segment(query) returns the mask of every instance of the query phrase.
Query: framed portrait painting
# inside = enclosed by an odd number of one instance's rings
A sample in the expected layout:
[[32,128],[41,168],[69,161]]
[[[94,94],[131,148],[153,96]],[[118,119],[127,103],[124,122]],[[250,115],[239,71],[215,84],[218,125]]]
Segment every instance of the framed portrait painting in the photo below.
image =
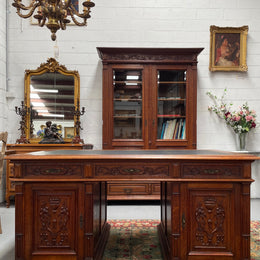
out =
[[247,71],[248,68],[246,62],[247,38],[248,30],[248,26],[238,27],[219,27],[212,25],[210,28],[210,54],[209,71]]

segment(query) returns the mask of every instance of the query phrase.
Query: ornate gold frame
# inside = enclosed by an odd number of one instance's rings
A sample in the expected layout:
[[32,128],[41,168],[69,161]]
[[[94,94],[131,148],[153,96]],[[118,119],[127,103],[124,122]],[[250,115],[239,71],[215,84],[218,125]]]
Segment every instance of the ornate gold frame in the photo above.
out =
[[[210,51],[209,70],[212,71],[247,71],[248,69],[246,62],[247,44],[247,42],[248,26],[236,27],[218,27],[213,25],[211,26],[210,27]],[[238,64],[231,65],[216,65],[216,34],[222,34],[221,37],[228,37],[228,34],[239,34],[239,60]]]
[[[36,70],[25,70],[24,85],[24,102],[27,107],[30,107],[30,80],[31,76],[36,75],[40,75],[47,72],[58,72],[64,75],[69,76],[73,76],[74,78],[74,105],[76,109],[80,104],[80,79],[78,71],[67,70],[67,69],[64,65],[60,65],[54,58],[49,58],[46,63],[42,63]],[[26,114],[26,138],[32,143],[37,143],[42,139],[36,138],[31,138],[30,133],[30,114]],[[73,140],[70,138],[64,138],[65,143],[66,142],[70,142]],[[76,122],[76,116],[74,116],[74,126]],[[74,137],[76,134],[76,130],[74,127]]]

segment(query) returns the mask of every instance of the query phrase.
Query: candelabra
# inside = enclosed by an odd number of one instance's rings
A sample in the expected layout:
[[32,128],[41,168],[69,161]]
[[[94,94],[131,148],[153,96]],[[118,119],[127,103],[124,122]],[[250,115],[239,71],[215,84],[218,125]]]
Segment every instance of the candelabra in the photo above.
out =
[[[87,24],[87,19],[91,17],[90,14],[90,9],[96,5],[89,0],[82,2],[83,8],[82,14],[78,10],[79,7],[77,1],[69,0],[31,0],[29,5],[27,6],[22,3],[22,0],[12,0],[14,1],[12,5],[17,9],[17,14],[23,18],[30,18],[36,9],[38,13],[33,17],[38,20],[38,26],[43,27],[46,22],[46,26],[52,33],[51,37],[54,42],[56,38],[56,33],[58,29],[66,30],[66,25],[72,21],[78,26],[83,26]],[[78,19],[83,19],[79,22]],[[70,17],[72,19],[67,19]]]
[[29,114],[31,109],[25,105],[23,101],[21,101],[21,107],[15,107],[15,111],[17,115],[21,116],[20,127],[18,130],[21,130],[21,134],[20,138],[16,140],[16,143],[20,144],[21,143],[30,143],[30,141],[26,138],[25,131],[26,127],[27,129],[26,122],[26,115]]
[[72,139],[72,143],[81,143],[85,144],[84,143],[83,139],[80,138],[80,130],[83,130],[82,126],[81,128],[80,116],[82,116],[85,112],[85,107],[82,107],[82,109],[80,112],[79,101],[80,100],[77,100],[77,104],[76,108],[74,105],[73,114],[76,118],[75,124],[74,126],[76,130],[76,136]]
[[33,136],[33,132],[34,128],[33,120],[37,115],[38,117],[38,112],[32,109],[32,105],[30,108],[30,112],[29,110],[30,114],[30,136]]

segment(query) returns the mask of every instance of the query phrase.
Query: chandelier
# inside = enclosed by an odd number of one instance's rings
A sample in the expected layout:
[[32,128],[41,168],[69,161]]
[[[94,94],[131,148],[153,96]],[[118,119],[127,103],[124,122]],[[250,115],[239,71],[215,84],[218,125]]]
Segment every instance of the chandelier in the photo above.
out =
[[[24,0],[15,0],[12,4],[17,10],[18,15],[23,18],[30,18],[36,9],[37,13],[33,17],[38,20],[38,24],[41,28],[46,24],[47,28],[52,32],[51,38],[54,42],[56,39],[56,33],[58,29],[66,30],[66,25],[72,21],[78,26],[85,26],[87,23],[87,19],[91,17],[90,14],[90,8],[95,6],[95,4],[89,0],[82,2],[83,8],[82,14],[78,11],[78,7],[74,4],[73,4],[73,0],[30,0],[30,5],[26,6],[21,2]],[[76,3],[79,1],[74,1]]]

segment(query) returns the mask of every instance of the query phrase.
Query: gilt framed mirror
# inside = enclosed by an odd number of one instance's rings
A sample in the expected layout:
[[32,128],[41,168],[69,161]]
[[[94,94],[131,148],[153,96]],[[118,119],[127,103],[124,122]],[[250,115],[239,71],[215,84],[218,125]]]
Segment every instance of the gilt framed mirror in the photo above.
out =
[[80,97],[79,90],[80,79],[78,71],[69,71],[64,65],[60,65],[54,58],[49,58],[46,63],[42,63],[36,70],[25,70],[25,95],[24,97],[26,106],[31,108],[30,113],[26,115],[26,138],[32,143],[38,143],[43,137],[43,132],[47,121],[51,121],[52,123],[57,125],[59,133],[60,133],[66,143],[71,142],[76,133],[75,130],[75,121],[76,119],[73,112],[76,110],[79,105],[79,101]]

